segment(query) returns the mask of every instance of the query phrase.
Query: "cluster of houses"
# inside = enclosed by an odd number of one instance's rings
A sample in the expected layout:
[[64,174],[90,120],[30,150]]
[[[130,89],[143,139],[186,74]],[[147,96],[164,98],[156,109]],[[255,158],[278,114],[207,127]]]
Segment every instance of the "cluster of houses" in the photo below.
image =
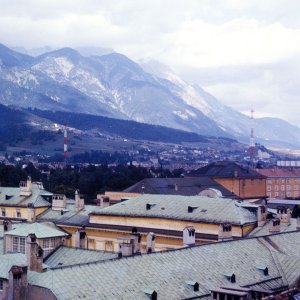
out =
[[[17,188],[0,187],[1,226],[0,235],[0,299],[44,299],[233,299],[294,299],[300,296],[300,218],[291,218],[291,209],[284,207],[268,208],[262,187],[264,179],[248,170],[234,169],[225,171],[226,177],[222,179],[222,175],[215,164],[214,169],[209,171],[219,175],[213,177],[165,179],[147,179],[120,193],[114,192],[99,195],[99,205],[88,205],[77,190],[72,200],[63,195],[53,194],[45,191],[41,183],[32,182],[30,177]],[[234,176],[229,178],[231,170]]]

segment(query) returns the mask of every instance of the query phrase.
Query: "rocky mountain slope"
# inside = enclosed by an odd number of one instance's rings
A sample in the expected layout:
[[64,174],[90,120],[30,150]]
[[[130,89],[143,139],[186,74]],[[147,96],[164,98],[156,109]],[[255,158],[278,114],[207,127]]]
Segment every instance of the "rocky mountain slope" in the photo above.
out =
[[[150,68],[150,64],[144,63],[140,65],[132,61],[122,54],[112,53],[100,56],[95,55],[84,56],[74,49],[65,48],[50,52],[34,57],[16,52],[0,44],[0,104],[37,108],[45,110],[68,111],[132,120],[145,123],[161,125],[194,132],[204,135],[232,137],[247,142],[251,125],[250,118],[222,104],[214,97],[204,91],[201,87],[187,83],[167,69]],[[283,145],[298,144],[300,140],[300,129],[281,120],[267,118],[255,120],[255,131],[259,141]]]

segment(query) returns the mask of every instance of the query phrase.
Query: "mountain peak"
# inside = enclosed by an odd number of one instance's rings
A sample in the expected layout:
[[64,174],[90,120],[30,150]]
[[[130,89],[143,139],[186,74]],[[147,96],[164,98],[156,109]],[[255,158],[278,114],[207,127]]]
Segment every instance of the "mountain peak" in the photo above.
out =
[[4,65],[6,67],[10,67],[21,66],[25,65],[33,60],[33,59],[31,56],[23,54],[20,53],[12,50],[6,46],[0,43],[0,65]]
[[44,59],[48,57],[66,57],[72,60],[77,60],[82,57],[80,53],[72,48],[69,47],[65,47],[63,48],[49,52],[43,54],[38,57],[39,60]]

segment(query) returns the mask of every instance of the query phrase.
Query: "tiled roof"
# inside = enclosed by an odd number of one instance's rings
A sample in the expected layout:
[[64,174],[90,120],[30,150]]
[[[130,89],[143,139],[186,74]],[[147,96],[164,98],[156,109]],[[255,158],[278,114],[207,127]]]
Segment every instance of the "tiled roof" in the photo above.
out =
[[[29,272],[29,283],[51,289],[58,299],[124,299],[149,299],[145,291],[154,290],[158,293],[158,299],[185,299],[203,296],[209,297],[210,290],[230,285],[234,287],[243,286],[252,287],[262,287],[273,290],[286,286],[295,284],[295,280],[299,279],[299,270],[300,256],[294,255],[289,259],[290,252],[280,252],[272,248],[272,244],[276,244],[278,249],[283,250],[286,243],[295,248],[300,244],[300,231],[275,235],[274,236],[246,239],[218,243],[172,251],[156,253],[94,263],[80,265],[67,268],[59,268],[42,273]],[[195,281],[199,283],[199,291],[195,291],[186,283],[190,281]],[[227,275],[235,273],[236,283],[230,283]],[[268,268],[268,275],[264,275],[260,268],[261,264]],[[288,264],[289,267],[284,267],[280,264]]]
[[[256,222],[256,215],[248,210],[242,207],[240,203],[232,199],[214,198],[210,198],[202,196],[189,196],[167,195],[146,195],[134,198],[92,213],[98,215],[112,215],[138,217],[163,218],[171,219],[213,223],[230,223],[239,225]],[[188,207],[193,207],[192,212],[188,212]],[[147,203],[151,207],[147,210]]]
[[295,178],[300,178],[300,169],[289,169],[275,168],[273,169],[258,169],[257,171],[261,174],[267,177],[271,177],[278,178],[276,177],[285,178],[292,178],[297,177]]
[[[261,227],[257,227],[252,231],[249,234],[250,237],[254,237],[270,235],[271,233],[269,232],[270,220],[266,220],[268,221],[262,226]],[[288,225],[281,223],[280,226],[280,232],[285,232],[296,231],[297,229],[297,220],[293,218],[291,219],[291,223]]]
[[255,179],[260,179],[265,178],[265,176],[260,174],[254,170],[249,167],[250,168],[243,167],[234,162],[224,161],[222,162],[215,162],[191,172],[188,176],[208,176],[214,178],[227,178],[248,179],[248,178]]
[[216,189],[220,191],[224,197],[232,197],[232,193],[221,185],[209,177],[196,177],[192,178],[153,178],[145,179],[126,189],[125,192],[141,193],[148,194],[156,194],[179,195],[191,196],[198,195],[202,191],[211,188]]
[[50,222],[40,223],[34,222],[36,223],[25,223],[13,224],[13,229],[4,233],[4,235],[9,235],[26,237],[30,234],[35,234],[38,239],[53,237],[61,237],[68,236],[68,234],[63,231],[58,227],[54,224]]
[[1,187],[0,190],[0,206],[12,206],[27,207],[30,203],[34,207],[43,207],[52,206],[49,202],[44,199],[45,196],[52,196],[52,193],[50,193],[42,189],[36,188],[33,187],[31,196],[21,196],[20,193],[20,188],[8,187]]
[[68,203],[66,209],[63,209],[63,213],[62,215],[60,210],[54,210],[50,208],[40,215],[37,218],[38,221],[50,221],[54,222],[58,224],[65,224],[82,226],[88,224],[89,218],[89,214],[93,211],[97,212],[103,209],[99,206],[93,205],[85,205],[84,209],[77,211],[75,207],[75,205],[72,201],[72,203]]
[[60,247],[49,255],[44,262],[44,263],[51,268],[74,265],[78,264],[96,262],[115,258],[119,257],[117,253],[102,251],[90,250],[77,248],[73,248],[64,246],[60,246]]

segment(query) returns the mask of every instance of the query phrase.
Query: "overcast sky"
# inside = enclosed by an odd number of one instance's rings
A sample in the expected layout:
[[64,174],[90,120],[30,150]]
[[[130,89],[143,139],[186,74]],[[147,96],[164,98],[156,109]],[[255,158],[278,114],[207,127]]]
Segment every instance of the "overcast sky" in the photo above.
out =
[[29,48],[49,45],[54,48],[62,47],[95,46],[111,48],[135,60],[150,58],[158,60],[168,65],[185,78],[199,84],[214,95],[221,101],[240,111],[247,113],[253,108],[257,117],[262,116],[279,116],[299,126],[298,117],[300,106],[298,99],[300,94],[300,0],[46,0],[1,0],[0,19],[0,42],[9,46],[23,46]]

